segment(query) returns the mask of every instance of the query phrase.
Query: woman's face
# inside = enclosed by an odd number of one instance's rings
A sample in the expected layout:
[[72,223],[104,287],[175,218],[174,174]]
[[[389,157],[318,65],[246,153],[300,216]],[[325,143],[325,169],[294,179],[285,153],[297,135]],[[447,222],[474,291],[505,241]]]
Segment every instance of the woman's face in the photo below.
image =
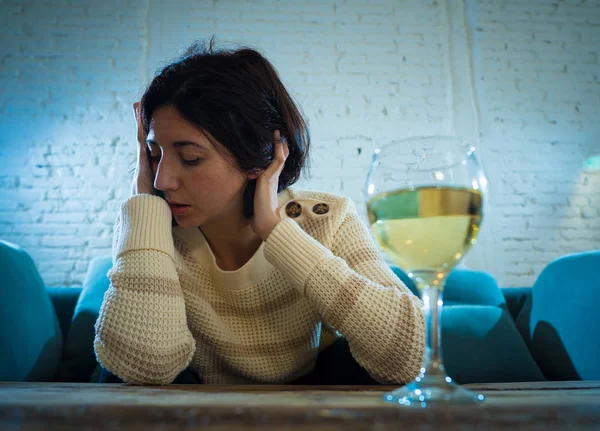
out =
[[163,192],[166,201],[190,205],[183,213],[179,214],[177,209],[173,211],[175,219],[181,227],[195,227],[235,214],[242,216],[242,195],[249,178],[237,169],[233,162],[233,157],[227,158],[223,153],[229,154],[226,149],[217,150],[204,133],[195,126],[183,118],[172,105],[158,107],[153,113],[147,138],[147,143],[155,176],[154,187]]

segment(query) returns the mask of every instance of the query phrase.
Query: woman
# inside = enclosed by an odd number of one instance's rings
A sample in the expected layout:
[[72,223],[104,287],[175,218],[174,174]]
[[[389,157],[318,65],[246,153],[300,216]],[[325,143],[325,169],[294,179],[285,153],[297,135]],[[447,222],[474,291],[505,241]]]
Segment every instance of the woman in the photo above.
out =
[[298,180],[311,146],[305,122],[270,62],[253,49],[215,51],[211,42],[209,48],[194,43],[183,56],[159,71],[134,109],[138,123],[139,153],[131,197],[123,203],[115,225],[110,283],[96,324],[95,353],[102,367],[101,382],[120,381],[143,385],[185,382],[222,383],[310,383],[317,384],[406,383],[419,373],[424,347],[424,325],[420,302],[395,276],[382,257],[350,200],[325,193],[295,190],[289,187]]

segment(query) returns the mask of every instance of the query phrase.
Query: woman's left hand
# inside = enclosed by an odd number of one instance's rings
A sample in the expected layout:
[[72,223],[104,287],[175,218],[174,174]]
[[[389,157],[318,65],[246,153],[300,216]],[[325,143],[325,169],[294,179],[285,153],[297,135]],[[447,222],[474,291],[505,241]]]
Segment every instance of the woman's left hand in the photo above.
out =
[[251,222],[251,228],[265,241],[280,220],[278,204],[278,197],[277,193],[278,189],[279,176],[282,171],[289,152],[287,141],[281,138],[279,130],[274,131],[274,159],[270,166],[260,174],[257,178],[254,201],[254,216]]

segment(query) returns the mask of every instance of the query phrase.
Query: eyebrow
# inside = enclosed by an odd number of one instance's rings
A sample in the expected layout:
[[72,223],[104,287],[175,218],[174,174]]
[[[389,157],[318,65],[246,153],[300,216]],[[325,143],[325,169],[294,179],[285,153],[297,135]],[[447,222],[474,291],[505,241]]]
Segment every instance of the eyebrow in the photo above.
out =
[[[205,147],[200,144],[197,143],[192,141],[177,141],[173,143],[174,148],[181,147],[190,146],[194,146],[200,149],[205,149]],[[145,141],[147,145],[148,144],[159,145],[156,141],[149,139]]]

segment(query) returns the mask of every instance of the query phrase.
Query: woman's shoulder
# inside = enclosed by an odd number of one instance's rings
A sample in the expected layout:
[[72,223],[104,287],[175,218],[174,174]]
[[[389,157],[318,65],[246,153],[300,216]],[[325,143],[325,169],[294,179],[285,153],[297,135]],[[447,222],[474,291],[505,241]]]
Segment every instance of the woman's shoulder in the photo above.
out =
[[298,189],[290,187],[280,193],[279,200],[280,207],[283,207],[291,202],[296,202],[300,204],[312,205],[325,204],[332,210],[336,211],[345,210],[355,206],[353,202],[350,198],[344,196],[333,194],[328,192],[304,189]]
[[321,191],[305,189],[298,189],[294,187],[289,187],[283,192],[287,192],[290,198],[303,199],[309,199],[322,200],[329,203],[333,203],[347,201],[351,201],[350,199],[344,196],[338,195],[332,193]]
[[326,192],[302,189],[288,188],[281,192],[278,198],[281,218],[293,218],[299,222],[324,218],[330,219],[333,223],[332,227],[341,223],[349,212],[355,212],[355,206],[353,202],[350,198]]

